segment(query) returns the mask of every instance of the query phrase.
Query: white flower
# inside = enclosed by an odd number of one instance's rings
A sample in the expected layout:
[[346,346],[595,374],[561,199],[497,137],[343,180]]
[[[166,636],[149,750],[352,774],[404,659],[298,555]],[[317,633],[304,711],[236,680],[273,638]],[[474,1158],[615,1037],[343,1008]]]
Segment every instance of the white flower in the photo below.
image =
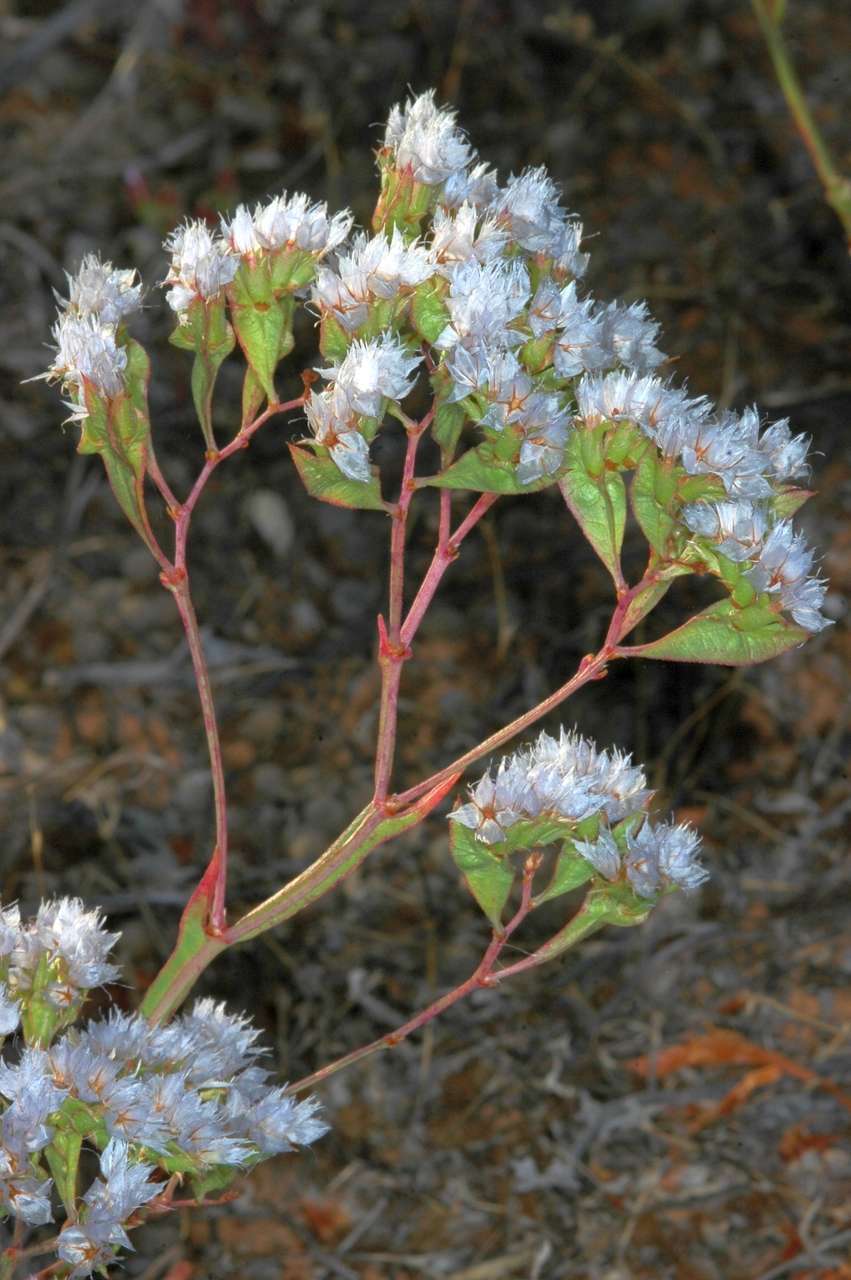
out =
[[434,345],[441,350],[451,350],[460,342],[472,349],[480,343],[491,344],[495,349],[506,348],[523,342],[522,334],[507,327],[522,313],[529,297],[530,287],[528,272],[522,262],[497,259],[483,265],[473,260],[460,264],[453,273],[446,305],[452,320],[438,337]]
[[441,197],[442,203],[449,208],[456,208],[466,202],[480,209],[490,205],[498,193],[497,173],[486,164],[480,163],[467,170],[460,170],[451,174],[446,181]]
[[652,317],[645,301],[639,301],[627,306],[611,302],[600,313],[603,329],[603,345],[612,351],[616,360],[627,368],[641,374],[649,373],[665,360],[665,356],[655,345],[661,327]]
[[305,412],[310,426],[317,441],[329,449],[330,456],[338,467],[348,478],[366,483],[371,477],[368,442],[358,429],[357,417],[344,391],[334,387],[312,396],[305,402]]
[[654,826],[647,820],[637,833],[627,835],[627,850],[624,863],[627,878],[639,897],[650,899],[660,892],[662,888],[671,886],[693,891],[708,879],[708,873],[696,860],[701,841],[698,833],[688,825],[659,824]]
[[383,399],[399,401],[405,398],[412,388],[417,367],[421,364],[421,356],[408,354],[400,341],[391,333],[383,333],[380,338],[368,341],[353,340],[341,364],[317,370],[323,377],[333,380],[356,412],[372,417],[379,415]]
[[563,379],[604,367],[612,362],[612,353],[606,342],[606,331],[603,318],[594,313],[594,304],[592,299],[579,300],[576,295],[576,285],[574,280],[561,291],[557,324],[557,334],[552,361],[556,371]]
[[76,275],[66,273],[69,295],[67,300],[59,298],[60,305],[70,313],[78,316],[95,317],[104,325],[116,325],[128,314],[138,309],[141,304],[142,285],[138,281],[138,274],[135,269],[115,270],[110,262],[102,262],[96,253],[84,257]]
[[252,219],[255,236],[264,249],[296,248],[320,257],[336,249],[350,234],[354,216],[346,209],[329,219],[327,203],[312,203],[306,195],[298,193],[288,198],[285,194],[274,198],[265,206],[257,206]]
[[484,264],[501,253],[508,240],[507,232],[498,226],[492,214],[481,217],[478,210],[470,203],[464,202],[456,212],[450,213],[439,207],[435,210],[432,222],[432,238],[429,252],[440,274],[450,278],[458,263],[473,259]]
[[740,502],[728,502],[712,503],[703,501],[684,506],[682,513],[684,522],[691,531],[712,541],[722,555],[737,563],[754,558],[760,550],[767,528],[766,513],[751,502],[744,500]]
[[456,124],[456,114],[452,109],[436,107],[434,90],[430,90],[407,102],[403,107],[397,103],[390,111],[383,145],[393,151],[396,168],[400,170],[410,169],[416,181],[425,185],[438,185],[467,167],[472,157],[472,149]]
[[491,209],[497,218],[508,230],[512,238],[528,251],[550,254],[555,250],[563,250],[563,230],[565,223],[565,213],[560,207],[558,189],[543,166],[510,177],[504,189],[500,190],[492,202]]
[[204,220],[187,221],[174,230],[163,245],[172,257],[170,268],[164,284],[172,286],[166,296],[168,304],[179,316],[195,299],[208,300],[217,296],[226,285],[232,281],[240,265],[238,257],[231,253],[227,244],[222,240],[215,238]]
[[527,484],[556,472],[563,464],[568,432],[568,413],[564,408],[558,395],[537,393],[527,397],[519,423],[524,437],[515,474],[520,484]]
[[81,408],[85,382],[91,383],[104,397],[115,397],[124,388],[124,374],[127,364],[127,353],[117,345],[114,327],[103,323],[95,316],[78,315],[72,312],[64,312],[53,327],[53,335],[57,345],[57,354],[43,377],[49,381],[61,381],[63,388],[73,395],[75,416],[85,417],[85,410],[78,414],[75,409]]
[[814,554],[801,533],[796,533],[790,520],[783,520],[773,527],[766,538],[752,567],[746,575],[757,591],[777,595],[782,608],[788,611],[800,626],[815,633],[830,624],[820,613],[827,587],[826,582],[808,576],[813,565]]
[[427,251],[417,241],[407,245],[397,227],[389,238],[383,233],[370,238],[363,234],[356,236],[349,253],[339,256],[335,267],[319,268],[313,290],[313,298],[321,310],[330,309],[344,328],[350,333],[361,325],[367,316],[369,303],[377,299],[391,299],[404,289],[414,288],[433,274],[434,266]]

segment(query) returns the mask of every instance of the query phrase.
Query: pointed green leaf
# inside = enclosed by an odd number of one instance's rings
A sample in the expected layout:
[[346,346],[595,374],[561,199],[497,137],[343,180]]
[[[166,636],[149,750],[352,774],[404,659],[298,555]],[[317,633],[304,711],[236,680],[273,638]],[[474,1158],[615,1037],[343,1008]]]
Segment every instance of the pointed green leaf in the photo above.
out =
[[352,508],[387,511],[388,507],[382,497],[377,473],[374,471],[369,480],[365,482],[350,479],[343,474],[325,449],[311,442],[304,445],[289,444],[289,450],[301,479],[311,496],[334,505]]
[[266,397],[262,387],[250,365],[247,365],[244,377],[242,393],[242,426],[244,427],[253,422],[257,416]]
[[72,1217],[76,1215],[77,1184],[77,1174],[83,1138],[73,1129],[69,1131],[56,1128],[50,1145],[46,1149],[47,1159],[54,1182],[68,1216]]
[[803,643],[809,636],[808,632],[786,621],[766,606],[757,604],[740,610],[730,599],[712,605],[672,632],[656,641],[628,648],[625,652],[631,656],[677,661],[708,663],[735,666],[755,664],[777,656]]
[[627,608],[620,633],[621,638],[626,637],[640,621],[650,613],[666,594],[673,580],[677,577],[691,574],[695,570],[689,565],[679,562],[658,566],[653,580],[633,597]]
[[571,891],[588,882],[594,875],[594,867],[577,853],[571,842],[567,841],[558,856],[551,880],[546,889],[534,898],[535,906]]
[[444,282],[436,282],[433,278],[416,287],[411,299],[411,316],[416,332],[429,343],[433,343],[451,321],[444,302],[446,287]]
[[274,374],[286,333],[284,308],[274,300],[269,303],[261,302],[244,306],[232,306],[233,325],[246,358],[268,398],[274,402],[276,398]]
[[[427,485],[457,490],[509,494],[521,494],[537,492],[557,482],[562,472],[558,471],[525,485],[520,484],[516,477],[516,456],[519,452],[519,442],[513,441],[510,433],[504,432],[502,438],[486,441],[465,453],[447,469],[428,479]],[[499,456],[510,452],[514,457]]]
[[108,400],[103,399],[89,383],[85,395],[88,415],[82,424],[78,452],[85,454],[100,454],[116,499],[130,522],[149,548],[153,548],[143,493],[150,429],[147,401],[147,387],[151,366],[144,350],[135,340],[128,340],[125,346],[128,360],[125,372],[126,390]]
[[325,311],[322,316],[320,327],[319,348],[322,356],[327,360],[337,363],[341,363],[347,352],[351,337],[343,328],[331,311]]
[[663,558],[667,558],[671,548],[671,537],[677,527],[669,509],[676,482],[654,448],[650,447],[643,454],[637,465],[631,484],[631,502],[638,523],[651,547]]
[[814,496],[814,491],[787,486],[783,486],[774,496],[771,502],[772,509],[778,518],[788,518],[794,515],[810,497]]
[[490,850],[489,846],[476,839],[474,833],[460,823],[453,821],[450,825],[450,847],[453,859],[461,872],[469,890],[493,926],[498,929],[515,877],[514,868],[507,859],[496,857]]
[[191,303],[182,320],[170,337],[171,344],[195,352],[191,378],[193,400],[208,450],[216,449],[212,426],[212,399],[216,378],[222,363],[234,348],[236,339],[233,330],[226,317],[226,307],[224,295],[208,301],[197,299]]
[[603,562],[618,587],[623,583],[620,559],[626,520],[626,490],[620,471],[605,469],[598,478],[591,477],[584,465],[577,439],[581,433],[575,431],[568,445],[568,470],[558,485],[567,505],[593,549]]

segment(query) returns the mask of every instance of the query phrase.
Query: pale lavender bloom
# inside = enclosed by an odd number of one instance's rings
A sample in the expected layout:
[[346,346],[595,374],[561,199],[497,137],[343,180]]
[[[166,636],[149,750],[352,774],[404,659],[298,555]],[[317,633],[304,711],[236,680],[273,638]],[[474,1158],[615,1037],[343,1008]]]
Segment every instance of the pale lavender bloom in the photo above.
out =
[[[19,1099],[25,1100],[30,1091],[41,1097],[42,1087],[52,1083],[51,1063],[48,1054],[43,1049],[26,1045],[17,1063],[11,1064],[4,1059],[0,1059],[0,1092],[4,1097],[13,1102]],[[65,1091],[59,1091],[56,1096],[55,1105],[65,1096]]]
[[538,393],[528,396],[520,423],[524,437],[515,474],[520,483],[527,484],[556,472],[564,464],[564,455],[568,434],[568,414],[558,395]]
[[160,1151],[165,1151],[169,1136],[163,1118],[152,1111],[144,1081],[140,1078],[125,1076],[106,1084],[99,1100],[103,1108],[103,1120],[109,1135],[121,1140],[139,1143]]
[[758,554],[767,530],[767,521],[765,511],[747,500],[737,502],[711,502],[703,501],[683,506],[682,513],[683,521],[691,531],[712,541],[722,555],[737,563],[752,559]]
[[594,313],[594,304],[592,299],[579,300],[576,295],[576,285],[574,280],[561,291],[557,336],[552,360],[556,371],[563,379],[602,368],[611,362],[611,350],[606,347],[606,332],[603,319]]
[[602,309],[600,316],[603,326],[603,346],[612,350],[617,361],[629,369],[641,374],[649,373],[665,360],[665,356],[655,345],[661,327],[650,315],[646,302],[640,301],[626,306],[612,302]]
[[441,203],[448,208],[457,208],[466,202],[480,209],[490,205],[496,197],[498,190],[497,173],[485,163],[480,163],[467,170],[460,170],[450,175],[443,187]]
[[153,1166],[132,1160],[129,1145],[121,1139],[111,1138],[101,1154],[100,1159],[101,1177],[90,1186],[83,1198],[90,1212],[102,1218],[109,1216],[116,1222],[124,1222],[141,1207],[162,1192],[164,1186],[148,1179],[153,1170]]
[[503,189],[498,192],[491,205],[491,210],[506,227],[515,241],[530,252],[550,253],[556,245],[560,247],[565,215],[559,204],[559,191],[544,167],[525,170],[521,175],[512,175]]
[[621,868],[621,854],[609,830],[603,829],[595,841],[574,841],[575,847],[578,853],[593,866],[596,871],[607,880],[613,881],[618,878]]
[[[488,401],[488,407],[480,421],[481,426],[500,431],[515,423],[523,425],[528,421],[533,422],[536,410],[536,402],[543,398],[532,396],[532,379],[517,359],[513,352],[498,352],[488,359],[483,382],[479,389],[484,392]],[[557,397],[548,397],[548,406],[559,408]],[[457,348],[455,352],[461,352],[464,348]]]
[[452,379],[453,387],[448,399],[448,403],[454,403],[488,386],[492,376],[491,372],[493,360],[498,353],[491,352],[483,343],[471,348],[460,345],[455,346],[445,360],[445,366]]
[[24,1077],[16,1095],[4,1113],[1,1122],[3,1143],[8,1149],[29,1153],[39,1151],[49,1144],[53,1136],[53,1128],[46,1123],[47,1119],[61,1104],[67,1095],[67,1090],[57,1087],[49,1077],[39,1073],[41,1067],[35,1066],[32,1076],[24,1066]]
[[60,304],[70,314],[95,318],[105,325],[118,325],[124,316],[138,309],[141,304],[142,287],[135,269],[116,270],[110,262],[102,262],[97,254],[89,254],[84,257],[76,275],[66,273],[69,295],[67,300],[56,295]]
[[10,998],[6,992],[0,989],[0,1037],[4,1037],[14,1033],[20,1022],[20,1007],[17,1001]]
[[801,533],[796,533],[790,520],[783,520],[774,526],[766,537],[759,554],[746,576],[757,591],[778,595],[782,609],[789,611],[800,627],[816,632],[831,624],[820,613],[828,585],[820,579],[808,577],[814,561],[814,554]]
[[493,215],[487,214],[483,217],[474,205],[464,202],[455,213],[448,212],[438,206],[435,210],[432,222],[432,235],[429,252],[439,274],[450,278],[458,264],[472,259],[484,263],[500,255],[508,240],[508,233],[498,225]]
[[318,258],[338,248],[350,233],[354,217],[347,209],[329,218],[327,203],[311,202],[308,196],[298,193],[288,198],[285,193],[272,199],[264,206],[256,206],[252,220],[255,238],[264,249],[293,248],[311,253]]
[[59,1259],[72,1268],[68,1273],[68,1280],[75,1280],[92,1275],[94,1271],[107,1268],[115,1259],[115,1248],[124,1241],[115,1239],[116,1229],[104,1223],[95,1222],[90,1225],[64,1226],[59,1234],[56,1252]]
[[558,740],[544,733],[530,746],[500,761],[495,780],[488,771],[470,791],[470,802],[451,813],[449,818],[474,831],[478,839],[487,844],[500,843],[515,822],[547,815],[575,822],[596,813],[604,813],[611,822],[641,811],[649,794],[643,770],[630,764],[630,757],[617,751],[599,751],[591,741],[562,729]]
[[788,418],[769,425],[762,434],[758,447],[765,461],[766,470],[779,482],[806,477],[809,471],[807,460],[810,442],[810,438],[803,434],[791,436]]
[[555,231],[547,251],[549,256],[553,258],[553,270],[561,274],[568,273],[578,279],[584,275],[589,261],[589,254],[578,251],[583,237],[583,224],[577,220],[567,220]]
[[195,1000],[191,1010],[181,1016],[178,1021],[182,1032],[192,1046],[190,1058],[186,1063],[192,1082],[200,1088],[218,1080],[229,1080],[234,1074],[253,1063],[264,1051],[256,1043],[260,1034],[247,1016],[229,1012],[223,1002],[217,1002],[211,998]]
[[472,149],[456,123],[456,112],[448,108],[436,107],[433,89],[405,103],[403,108],[399,103],[391,109],[384,137],[384,146],[394,152],[395,168],[402,170],[410,169],[416,182],[431,186],[440,184],[466,168],[473,155]]
[[244,204],[239,204],[231,220],[221,218],[221,230],[223,239],[231,253],[240,257],[261,253],[266,246],[256,224],[255,218],[248,206]]
[[562,290],[552,279],[544,278],[540,283],[529,306],[528,320],[531,331],[536,338],[557,328],[562,314]]
[[124,349],[117,346],[114,327],[103,323],[95,316],[85,316],[65,311],[57,321],[52,330],[57,349],[56,356],[44,375],[38,375],[50,382],[60,381],[63,389],[72,393],[75,401],[69,406],[74,417],[84,419],[87,415],[82,399],[86,381],[91,384],[99,393],[108,398],[118,395],[124,388],[124,374],[127,364],[127,355]]
[[763,459],[751,442],[749,424],[732,413],[725,413],[718,418],[701,420],[690,437],[683,440],[680,451],[682,464],[689,474],[711,474],[720,477],[730,497],[751,499],[769,497],[773,490],[763,474]]
[[508,327],[522,312],[528,300],[530,289],[528,272],[521,262],[497,259],[486,264],[470,261],[459,265],[453,274],[446,305],[452,320],[433,344],[440,350],[450,351],[459,343],[473,349],[481,344],[491,344],[496,348],[506,348],[523,342],[522,334]]
[[66,1035],[48,1050],[54,1079],[81,1100],[90,1103],[102,1103],[114,1088],[120,1074],[126,1063],[112,1058],[94,1050],[89,1044],[76,1042],[71,1036]]
[[19,943],[21,928],[20,912],[18,906],[15,904],[6,908],[0,908],[0,959],[10,954]]
[[164,284],[172,286],[165,297],[169,305],[180,317],[186,311],[192,302],[198,299],[205,301],[215,298],[233,279],[240,265],[239,255],[232,253],[226,241],[215,238],[204,220],[186,221],[175,229],[165,242],[164,247],[171,255],[171,263]]
[[315,439],[329,450],[331,457],[342,473],[352,480],[367,482],[371,477],[368,442],[358,429],[357,419],[344,391],[335,386],[320,393],[313,393],[305,403],[305,413]]
[[51,1222],[53,1218],[51,1199],[52,1179],[39,1179],[31,1175],[31,1170],[25,1167],[18,1171],[6,1173],[0,1169],[0,1201],[11,1214],[32,1226],[40,1226]]
[[614,371],[604,375],[584,375],[576,386],[578,417],[590,429],[605,421],[631,420],[646,428],[657,420],[663,409],[667,390],[659,378],[640,376],[633,372]]
[[89,1022],[82,1032],[73,1032],[74,1043],[92,1053],[120,1064],[130,1064],[156,1068],[164,1066],[178,1056],[179,1029],[176,1024],[156,1027],[139,1014],[126,1014],[112,1007],[104,1019]]
[[708,879],[708,872],[695,860],[701,843],[698,833],[688,825],[661,824],[654,826],[647,820],[637,832],[628,834],[626,855],[624,861],[627,878],[638,895],[645,898],[654,898],[664,887],[677,887],[689,891],[697,888]]
[[421,355],[410,355],[396,336],[391,333],[383,333],[379,338],[368,341],[353,340],[343,360],[339,365],[317,370],[323,377],[333,380],[356,412],[372,417],[379,416],[384,399],[402,401],[409,393],[415,380],[415,371],[421,363]]
[[321,1106],[318,1099],[311,1097],[298,1103],[282,1088],[269,1089],[260,1097],[247,1096],[240,1088],[240,1082],[238,1078],[226,1101],[225,1108],[232,1129],[239,1135],[249,1140],[261,1155],[269,1156],[290,1151],[297,1147],[311,1144],[328,1132],[328,1125],[316,1116]]
[[52,957],[61,958],[70,984],[79,989],[88,989],[114,980],[119,974],[118,967],[107,962],[106,957],[121,935],[117,933],[109,933],[103,928],[102,917],[98,909],[87,911],[80,899],[65,898],[41,903],[33,927],[33,934],[38,946]]

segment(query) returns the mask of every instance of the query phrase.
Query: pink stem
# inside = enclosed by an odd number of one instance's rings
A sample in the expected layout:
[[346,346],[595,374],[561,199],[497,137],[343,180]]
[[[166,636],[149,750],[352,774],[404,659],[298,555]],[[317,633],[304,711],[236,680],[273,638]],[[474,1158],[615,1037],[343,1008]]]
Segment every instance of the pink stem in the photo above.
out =
[[[162,582],[173,594],[185,631],[201,706],[210,762],[213,789],[216,833],[214,850],[202,879],[204,885],[212,884],[209,919],[210,933],[219,937],[226,929],[226,895],[228,856],[228,828],[225,780],[220,738],[209,673],[191,593],[187,564],[187,542],[194,509],[213,471],[228,457],[247,446],[255,433],[271,417],[303,405],[303,396],[287,402],[271,404],[254,420],[240,430],[229,444],[215,453],[209,453],[185,503],[169,506],[175,521],[175,560],[162,574]],[[149,457],[149,472],[167,501],[174,498],[154,459],[152,471]]]
[[532,881],[541,861],[540,854],[530,854],[525,863],[520,904],[515,914],[502,930],[494,930],[491,941],[479,964],[467,980],[426,1007],[395,1030],[360,1048],[355,1050],[291,1085],[287,1092],[294,1093],[303,1092],[350,1065],[384,1049],[393,1048],[475,990],[488,985],[496,963],[506,943],[530,912],[532,901]]
[[380,615],[378,620],[379,634],[378,660],[381,671],[381,692],[375,766],[374,801],[382,803],[387,795],[394,760],[398,715],[398,702],[402,668],[406,655],[400,641],[400,633],[404,596],[404,570],[405,542],[409,509],[416,489],[414,483],[416,457],[419,441],[431,418],[431,413],[422,423],[408,426],[408,438],[399,498],[392,514],[388,615],[389,631]]

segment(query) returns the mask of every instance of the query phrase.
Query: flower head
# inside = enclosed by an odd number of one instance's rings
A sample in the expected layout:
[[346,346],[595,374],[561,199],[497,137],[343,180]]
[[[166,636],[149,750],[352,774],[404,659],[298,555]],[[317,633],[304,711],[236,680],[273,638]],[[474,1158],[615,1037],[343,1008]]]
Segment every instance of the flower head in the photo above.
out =
[[141,304],[142,287],[135,269],[114,269],[111,262],[102,262],[97,254],[89,254],[84,257],[76,274],[65,273],[68,283],[68,300],[59,298],[60,304],[69,313],[77,316],[97,318],[102,325],[117,325],[128,314],[138,309]]
[[354,411],[372,417],[379,415],[383,400],[403,400],[411,390],[417,368],[422,361],[419,355],[409,355],[400,341],[392,333],[383,333],[380,338],[368,341],[353,340],[341,364],[317,370],[323,377],[333,380],[337,389],[343,393]]
[[217,296],[233,279],[239,267],[239,257],[234,255],[225,241],[215,238],[204,220],[188,221],[174,230],[163,245],[171,255],[171,264],[164,284],[172,286],[166,296],[169,306],[180,316],[196,298],[206,302]]
[[472,149],[457,125],[455,110],[436,106],[434,90],[430,90],[405,103],[404,107],[398,104],[391,109],[384,137],[384,147],[392,151],[395,167],[400,170],[410,169],[416,181],[429,186],[439,185],[466,168],[472,157]]

